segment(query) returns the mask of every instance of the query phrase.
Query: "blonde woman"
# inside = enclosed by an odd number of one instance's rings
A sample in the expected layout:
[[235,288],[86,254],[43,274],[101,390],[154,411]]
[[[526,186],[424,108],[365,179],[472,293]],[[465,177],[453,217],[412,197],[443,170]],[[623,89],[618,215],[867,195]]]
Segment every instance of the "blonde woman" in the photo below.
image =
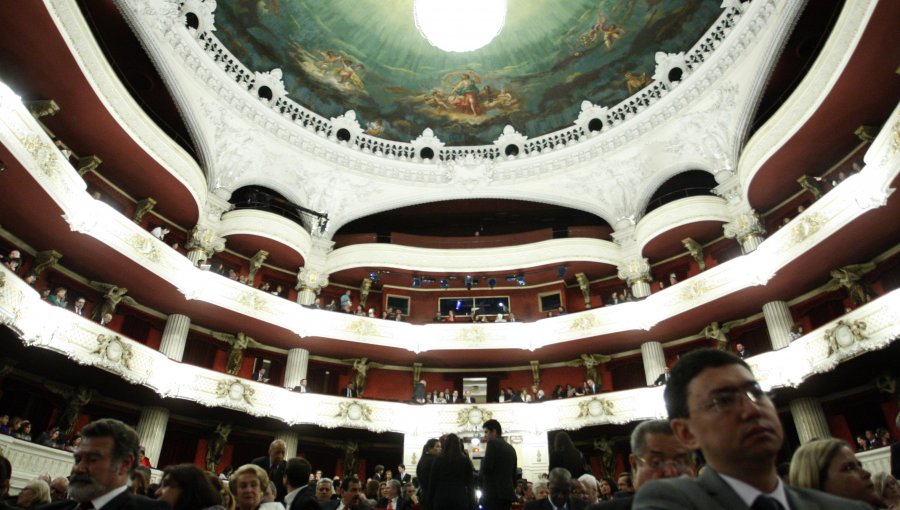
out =
[[864,502],[876,507],[882,507],[883,501],[876,492],[869,472],[864,469],[847,443],[838,439],[830,438],[812,441],[801,446],[795,453],[791,461],[789,478],[791,486],[822,491],[833,495]]

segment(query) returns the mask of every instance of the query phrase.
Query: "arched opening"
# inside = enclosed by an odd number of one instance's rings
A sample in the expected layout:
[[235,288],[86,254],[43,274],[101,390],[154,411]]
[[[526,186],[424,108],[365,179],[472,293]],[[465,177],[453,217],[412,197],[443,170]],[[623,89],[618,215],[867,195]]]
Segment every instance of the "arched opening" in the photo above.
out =
[[717,186],[714,176],[708,172],[700,170],[690,170],[676,175],[672,177],[661,185],[652,196],[645,210],[645,214],[668,203],[684,198],[695,196],[709,195],[712,189]]

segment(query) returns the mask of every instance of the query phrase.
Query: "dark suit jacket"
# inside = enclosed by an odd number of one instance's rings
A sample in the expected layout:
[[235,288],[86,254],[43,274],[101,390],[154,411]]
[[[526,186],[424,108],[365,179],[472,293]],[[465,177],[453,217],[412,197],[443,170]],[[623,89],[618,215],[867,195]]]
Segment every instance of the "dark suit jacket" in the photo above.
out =
[[[634,499],[633,509],[674,510],[692,509],[705,510],[749,510],[748,506],[741,499],[715,471],[708,467],[697,480],[685,477],[649,481],[641,486]],[[860,501],[854,501],[813,490],[802,489],[785,486],[788,500],[792,510],[872,510],[869,505]]]
[[283,482],[285,468],[286,466],[286,462],[282,462],[273,468],[272,467],[268,456],[260,457],[253,460],[252,464],[257,465],[268,473],[270,480],[274,482],[277,490],[276,501],[283,502],[285,496],[287,492]]
[[[326,502],[320,502],[320,506],[321,510],[336,510],[339,506],[342,500],[338,499],[333,499]],[[363,510],[371,510],[372,508],[364,498],[358,508],[358,509]]]
[[[524,506],[524,510],[553,510],[553,506],[547,497],[543,499],[527,502]],[[574,500],[570,498],[566,505],[567,510],[584,510],[586,507],[586,502],[579,500]]]
[[[126,491],[113,499],[103,507],[103,510],[171,510],[171,507],[167,503],[150,499],[142,496],[135,496]],[[70,510],[75,508],[79,504],[75,501],[69,500],[64,500],[37,507],[41,510]]]
[[658,386],[666,384],[667,382],[665,373],[661,373],[657,379],[655,380],[654,385]]
[[357,392],[355,388],[352,388],[348,386],[343,389],[341,393],[341,396],[351,398],[353,398],[357,397]]
[[426,452],[421,458],[416,467],[416,473],[421,493],[425,494],[429,484],[432,466],[436,457]]
[[626,496],[628,497],[617,498],[607,501],[602,501],[588,506],[586,510],[631,510],[633,505],[634,497],[632,496]]
[[482,482],[483,497],[489,500],[516,501],[517,496],[514,488],[517,475],[517,456],[514,448],[500,437],[488,441],[484,457],[481,463],[480,475]]
[[408,472],[404,472],[403,476],[398,476],[398,480],[403,484],[407,484],[407,483],[411,482],[411,476]]
[[[412,510],[412,501],[408,499],[400,497],[397,502],[397,506],[392,510]],[[382,498],[378,500],[375,508],[379,509],[383,509],[387,508],[388,502],[387,498]]]
[[571,450],[559,451],[552,451],[549,456],[549,469],[551,472],[554,468],[561,467],[567,469],[574,480],[586,473],[590,473],[589,468],[586,463],[582,453],[576,449]]
[[315,496],[315,489],[307,485],[301,489],[294,498],[290,506],[286,510],[320,510],[320,506]]

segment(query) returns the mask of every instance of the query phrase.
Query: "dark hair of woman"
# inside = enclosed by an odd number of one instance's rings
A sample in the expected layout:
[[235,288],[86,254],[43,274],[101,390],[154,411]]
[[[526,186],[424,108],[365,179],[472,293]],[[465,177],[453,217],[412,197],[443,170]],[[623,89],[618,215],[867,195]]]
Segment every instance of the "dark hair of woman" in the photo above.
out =
[[424,455],[430,451],[438,441],[438,439],[436,439],[432,438],[427,441],[423,447],[422,454],[423,455]]
[[204,471],[192,464],[181,464],[168,467],[163,471],[162,484],[175,483],[181,491],[176,504],[173,506],[173,510],[195,510],[222,504],[222,495],[215,489]]
[[460,439],[456,434],[450,434],[445,437],[444,449],[442,455],[446,457],[450,460],[454,460],[458,458],[464,457],[462,446]]
[[559,431],[554,438],[553,451],[565,451],[574,450],[575,448],[574,444],[570,436],[564,431]]

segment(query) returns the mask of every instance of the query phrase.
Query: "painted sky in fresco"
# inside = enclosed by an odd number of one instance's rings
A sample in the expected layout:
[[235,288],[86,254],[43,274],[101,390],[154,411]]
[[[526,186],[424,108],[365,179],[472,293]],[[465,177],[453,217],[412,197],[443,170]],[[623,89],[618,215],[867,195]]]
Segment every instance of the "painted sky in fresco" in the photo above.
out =
[[265,72],[275,68],[282,69],[289,98],[327,118],[337,116],[352,108],[368,133],[390,140],[411,141],[429,127],[448,145],[476,145],[493,143],[507,123],[531,138],[570,126],[578,115],[583,100],[610,107],[646,86],[654,71],[656,52],[688,51],[721,14],[720,1],[704,0],[509,0],[505,29],[487,46],[469,53],[448,53],[433,47],[420,35],[413,17],[413,0],[217,0],[216,35],[250,70]]

